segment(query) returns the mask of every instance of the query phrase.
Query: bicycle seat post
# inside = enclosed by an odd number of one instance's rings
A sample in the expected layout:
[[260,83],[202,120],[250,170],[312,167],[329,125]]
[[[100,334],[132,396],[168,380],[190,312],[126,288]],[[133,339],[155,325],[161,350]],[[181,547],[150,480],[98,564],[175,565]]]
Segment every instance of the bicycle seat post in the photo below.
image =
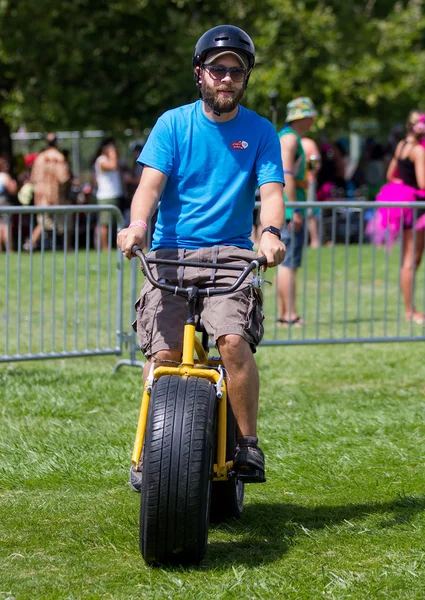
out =
[[182,361],[182,365],[187,366],[194,366],[195,340],[195,313],[198,296],[198,287],[194,286],[188,287],[188,310],[184,328],[183,352]]

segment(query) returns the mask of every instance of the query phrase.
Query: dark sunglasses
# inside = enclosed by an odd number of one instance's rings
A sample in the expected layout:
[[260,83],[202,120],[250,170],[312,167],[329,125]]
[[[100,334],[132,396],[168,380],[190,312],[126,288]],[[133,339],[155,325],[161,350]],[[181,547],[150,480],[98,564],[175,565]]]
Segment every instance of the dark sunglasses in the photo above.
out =
[[203,68],[208,71],[213,80],[221,80],[225,78],[227,74],[229,74],[233,82],[242,82],[245,80],[247,73],[246,69],[242,68],[234,67],[226,67],[222,65],[204,65]]

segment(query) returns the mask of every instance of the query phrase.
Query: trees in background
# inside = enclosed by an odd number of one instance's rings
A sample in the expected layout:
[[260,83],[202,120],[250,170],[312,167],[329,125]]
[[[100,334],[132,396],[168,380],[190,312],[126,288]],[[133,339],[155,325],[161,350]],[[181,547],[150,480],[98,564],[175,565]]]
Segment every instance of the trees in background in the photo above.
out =
[[382,122],[403,121],[411,107],[424,105],[425,95],[425,12],[422,0],[398,2],[391,0],[359,0],[355,3],[339,0],[234,0],[230,3],[223,0],[39,0],[0,0],[0,25],[2,33],[0,44],[0,144],[4,145],[9,127],[15,130],[22,122],[30,129],[79,129],[92,127],[110,130],[151,127],[160,113],[171,107],[194,100],[197,96],[191,65],[194,44],[203,31],[220,23],[232,23],[246,29],[256,43],[258,59],[247,93],[246,104],[269,117],[269,94],[273,89],[279,93],[280,118],[282,122],[285,102],[297,95],[310,95],[321,112],[321,125],[346,123],[353,118],[375,118]]

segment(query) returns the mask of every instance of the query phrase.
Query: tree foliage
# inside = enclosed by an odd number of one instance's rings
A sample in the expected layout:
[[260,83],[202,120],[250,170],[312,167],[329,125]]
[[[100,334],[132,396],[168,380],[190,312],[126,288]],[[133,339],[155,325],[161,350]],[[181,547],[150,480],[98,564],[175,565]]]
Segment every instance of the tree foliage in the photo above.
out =
[[403,119],[411,108],[422,104],[425,96],[425,14],[423,1],[358,0],[355,4],[342,0],[214,0],[38,0],[0,0],[0,23],[2,34],[0,42],[0,117],[13,128],[24,122],[29,129],[100,127],[106,129],[150,127],[158,115],[168,108],[194,100],[197,95],[191,67],[192,52],[197,39],[208,28],[223,22],[238,24],[253,37],[257,48],[257,65],[251,77],[245,104],[269,116],[269,94],[273,89],[279,93],[280,121],[284,116],[284,104],[297,95],[311,95],[320,110],[322,125],[345,124],[354,118],[372,118],[387,122]]

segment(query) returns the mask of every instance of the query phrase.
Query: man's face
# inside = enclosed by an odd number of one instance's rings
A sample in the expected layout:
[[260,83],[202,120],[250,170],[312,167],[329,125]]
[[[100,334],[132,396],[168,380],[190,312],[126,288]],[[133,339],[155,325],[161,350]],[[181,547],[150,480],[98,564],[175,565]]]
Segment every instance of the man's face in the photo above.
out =
[[309,130],[313,127],[314,123],[314,117],[308,117],[306,120],[306,127],[308,128],[307,131]]
[[[245,92],[244,81],[240,82],[233,81],[228,71],[222,78],[209,71],[207,67],[202,67],[200,71],[200,78],[202,98],[216,111],[222,113],[228,113],[233,111],[239,104]],[[226,55],[220,57],[212,63],[212,66],[222,66],[228,68],[243,68],[237,58],[231,55]]]
[[302,124],[303,132],[306,133],[311,129],[314,123],[314,117],[307,117],[299,121]]

